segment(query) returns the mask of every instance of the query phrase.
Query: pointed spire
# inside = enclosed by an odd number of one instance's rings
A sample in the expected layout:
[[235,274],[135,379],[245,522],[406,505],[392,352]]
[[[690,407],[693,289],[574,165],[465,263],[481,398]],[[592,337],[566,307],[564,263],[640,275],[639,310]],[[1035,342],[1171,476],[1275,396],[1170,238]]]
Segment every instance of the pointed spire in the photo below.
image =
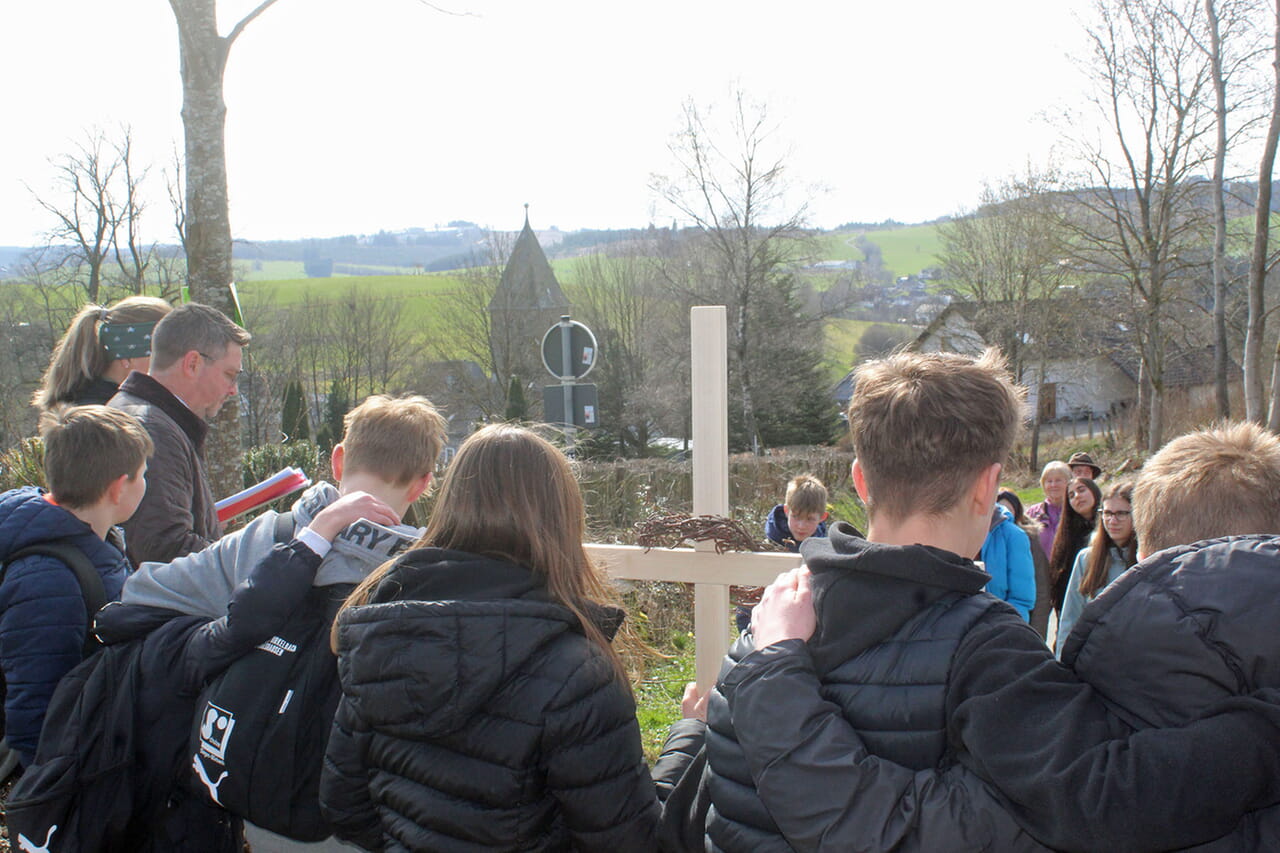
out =
[[525,214],[525,218],[524,227],[529,229],[529,204],[525,202],[524,206]]

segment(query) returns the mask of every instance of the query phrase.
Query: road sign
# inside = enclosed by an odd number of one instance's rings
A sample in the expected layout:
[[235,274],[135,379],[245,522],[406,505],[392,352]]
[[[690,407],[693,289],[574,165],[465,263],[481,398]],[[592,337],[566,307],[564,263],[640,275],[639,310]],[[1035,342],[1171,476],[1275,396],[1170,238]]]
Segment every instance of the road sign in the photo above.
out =
[[566,416],[565,396],[567,392],[571,397],[573,423],[565,425],[581,428],[592,429],[600,427],[597,391],[597,386],[593,384],[581,384],[577,385],[563,385],[543,386],[544,420],[549,423],[563,424]]
[[543,363],[552,376],[562,379],[569,378],[580,379],[586,376],[595,364],[598,352],[597,344],[593,334],[585,325],[564,316],[559,323],[549,329],[544,336],[541,348]]

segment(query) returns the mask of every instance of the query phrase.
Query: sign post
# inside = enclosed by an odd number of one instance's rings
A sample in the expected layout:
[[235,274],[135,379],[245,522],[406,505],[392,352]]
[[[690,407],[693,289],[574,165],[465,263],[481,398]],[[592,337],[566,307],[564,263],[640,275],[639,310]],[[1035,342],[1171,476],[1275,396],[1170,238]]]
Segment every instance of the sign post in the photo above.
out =
[[[547,331],[542,341],[541,352],[544,365],[551,375],[559,379],[561,385],[544,387],[544,418],[551,423],[561,417],[564,424],[567,450],[572,451],[576,427],[593,427],[597,425],[595,385],[579,385],[577,381],[587,375],[594,366],[598,352],[598,347],[593,333],[584,324],[571,320],[570,315],[563,315],[558,323]],[[575,389],[589,392],[579,400]]]

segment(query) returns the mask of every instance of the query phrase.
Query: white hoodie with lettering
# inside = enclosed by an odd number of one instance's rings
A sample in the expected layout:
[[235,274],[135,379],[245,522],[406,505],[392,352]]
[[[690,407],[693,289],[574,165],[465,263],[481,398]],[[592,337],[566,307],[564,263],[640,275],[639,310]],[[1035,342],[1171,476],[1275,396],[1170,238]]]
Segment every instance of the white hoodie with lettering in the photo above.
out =
[[[121,602],[165,608],[188,614],[218,618],[225,614],[234,588],[247,578],[253,568],[275,545],[276,511],[267,511],[242,528],[212,543],[205,549],[166,563],[145,562],[126,580],[121,596]],[[405,524],[389,528],[367,520],[360,520],[350,525],[335,537],[331,548],[322,561],[314,582],[315,586],[358,583],[375,568],[410,547],[423,531]],[[341,495],[332,484],[321,481],[307,489],[293,506],[295,532],[307,526],[318,513]]]

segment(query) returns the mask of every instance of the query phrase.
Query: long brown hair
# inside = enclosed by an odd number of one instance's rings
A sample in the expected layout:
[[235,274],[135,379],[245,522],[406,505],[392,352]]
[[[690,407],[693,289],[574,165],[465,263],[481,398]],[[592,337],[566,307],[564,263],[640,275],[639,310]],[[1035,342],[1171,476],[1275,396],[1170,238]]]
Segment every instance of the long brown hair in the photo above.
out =
[[[1073,478],[1068,484],[1068,493],[1052,546],[1050,560],[1050,569],[1051,577],[1058,578],[1064,573],[1069,575],[1077,552],[1087,545],[1089,535],[1094,528],[1097,516],[1101,509],[1102,498],[1100,489],[1094,481],[1088,478]],[[1079,514],[1071,504],[1070,497],[1071,485],[1082,482],[1092,493],[1095,500],[1094,512],[1090,518],[1086,518]]]
[[[1133,566],[1137,561],[1137,539],[1136,528],[1132,530],[1128,541],[1123,547],[1117,544],[1106,529],[1105,523],[1100,522],[1096,526],[1090,545],[1084,574],[1081,580],[1079,588],[1080,593],[1087,598],[1092,597],[1108,584],[1107,576],[1110,560],[1110,550],[1113,546],[1122,552],[1126,568]],[[1122,499],[1133,506],[1133,483],[1125,481],[1111,485],[1103,497],[1103,501],[1117,498]]]
[[[585,513],[580,490],[567,459],[554,446],[531,431],[514,425],[500,424],[483,427],[464,442],[445,473],[426,531],[413,547],[434,547],[473,553],[514,562],[529,568],[543,580],[552,598],[575,614],[587,637],[605,653],[624,685],[628,680],[620,656],[589,614],[596,606],[615,604],[617,597],[606,575],[591,562],[584,549]],[[341,609],[364,605],[396,561],[389,561],[370,574],[350,595]],[[337,649],[337,620],[330,639]]]
[[56,403],[72,401],[80,389],[105,373],[112,360],[99,340],[98,331],[100,323],[145,323],[156,322],[172,310],[170,305],[162,299],[145,296],[131,296],[117,302],[108,308],[92,303],[86,304],[73,318],[66,332],[55,348],[39,389],[33,394],[32,405],[42,411],[49,411]]

